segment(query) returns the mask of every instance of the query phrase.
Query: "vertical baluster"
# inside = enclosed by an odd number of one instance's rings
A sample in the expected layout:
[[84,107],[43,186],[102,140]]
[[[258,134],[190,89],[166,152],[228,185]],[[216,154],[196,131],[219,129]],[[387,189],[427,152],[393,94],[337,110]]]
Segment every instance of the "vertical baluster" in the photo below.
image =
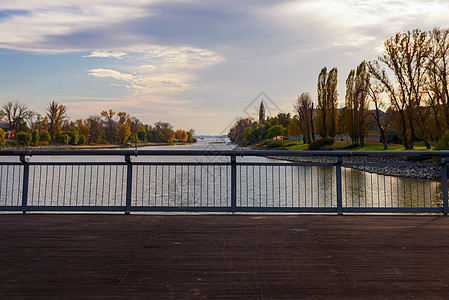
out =
[[20,156],[20,160],[23,165],[24,169],[23,174],[23,178],[22,197],[22,212],[25,214],[27,210],[28,192],[29,172],[29,159],[24,156]]
[[127,178],[126,197],[126,205],[125,214],[130,214],[131,208],[132,187],[132,160],[130,156],[128,155],[125,156],[125,161],[127,165]]

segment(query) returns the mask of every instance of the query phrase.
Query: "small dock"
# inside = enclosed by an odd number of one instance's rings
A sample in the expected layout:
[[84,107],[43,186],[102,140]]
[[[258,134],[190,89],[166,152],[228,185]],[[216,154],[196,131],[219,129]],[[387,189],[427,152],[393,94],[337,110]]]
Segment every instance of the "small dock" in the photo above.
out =
[[31,297],[44,298],[79,297],[165,299],[210,299],[215,298],[268,299],[352,298],[367,299],[390,298],[447,299],[449,294],[449,269],[445,266],[449,259],[449,217],[435,216],[389,216],[269,215],[143,215],[83,214],[2,214],[0,218],[0,297],[23,298]]

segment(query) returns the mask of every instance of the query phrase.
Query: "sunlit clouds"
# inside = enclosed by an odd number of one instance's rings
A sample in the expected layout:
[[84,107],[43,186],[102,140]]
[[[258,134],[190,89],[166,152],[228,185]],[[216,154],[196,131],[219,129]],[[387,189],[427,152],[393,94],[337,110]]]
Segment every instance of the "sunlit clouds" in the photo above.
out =
[[[114,80],[111,84],[117,85],[118,84],[134,90],[134,96],[145,94],[154,94],[172,91],[183,91],[193,87],[190,82],[194,78],[193,69],[199,69],[214,65],[226,61],[223,57],[218,54],[208,50],[185,47],[164,47],[158,46],[150,49],[137,51],[129,54],[131,63],[124,67],[129,71],[125,72],[109,69],[100,68],[88,70],[90,76],[101,78],[109,78]],[[113,55],[96,55],[95,57],[111,57]],[[119,52],[121,55],[116,58],[121,58],[127,53]],[[92,53],[103,53],[105,52],[95,51]],[[94,57],[93,54],[83,57]],[[141,65],[132,65],[137,62]]]

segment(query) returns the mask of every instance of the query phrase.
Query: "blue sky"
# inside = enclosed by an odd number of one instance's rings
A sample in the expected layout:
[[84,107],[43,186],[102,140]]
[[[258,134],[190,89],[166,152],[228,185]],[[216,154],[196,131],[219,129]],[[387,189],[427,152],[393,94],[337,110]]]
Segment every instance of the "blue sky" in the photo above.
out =
[[246,116],[245,109],[261,91],[265,92],[282,112],[292,112],[295,99],[301,92],[309,92],[316,100],[316,80],[322,67],[337,67],[339,71],[339,99],[344,102],[344,83],[350,69],[355,68],[361,61],[374,59],[381,53],[383,42],[396,32],[416,28],[428,30],[434,27],[449,28],[449,4],[446,0],[422,1],[389,0],[369,1],[344,0],[340,1],[316,0],[281,1],[231,1],[213,0],[181,1],[131,0],[125,1],[103,0],[16,0],[0,2],[0,103],[11,101],[22,101],[39,113],[44,114],[44,109],[52,100],[65,104],[72,119],[83,118],[107,109],[127,112],[150,124],[161,120],[170,122],[177,128],[195,128],[198,134],[223,134],[237,116]]

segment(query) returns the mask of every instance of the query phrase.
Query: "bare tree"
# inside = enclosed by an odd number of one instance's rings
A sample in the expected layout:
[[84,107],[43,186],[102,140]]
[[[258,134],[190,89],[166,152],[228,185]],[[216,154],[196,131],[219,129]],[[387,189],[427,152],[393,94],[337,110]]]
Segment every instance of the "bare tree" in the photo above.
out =
[[13,129],[17,132],[20,125],[26,120],[29,109],[26,105],[20,102],[8,102],[2,106],[2,112],[5,117],[10,124],[11,128]]
[[94,143],[99,143],[101,140],[103,129],[101,117],[97,115],[98,116],[89,116],[87,120],[86,120],[88,124],[89,128],[90,136],[90,141]]
[[101,112],[101,116],[103,119],[104,124],[106,129],[106,138],[109,142],[113,142],[117,139],[116,132],[118,131],[118,127],[119,127],[116,121],[115,122],[115,117],[116,113],[111,109],[108,111],[103,111]]
[[386,103],[382,100],[381,95],[385,90],[383,86],[376,80],[371,80],[368,76],[367,81],[368,95],[367,93],[368,98],[374,105],[374,110],[370,111],[371,115],[373,118],[380,133],[380,138],[383,145],[384,150],[387,150],[386,135],[386,130],[389,124],[389,119],[387,114],[382,110],[386,108]]
[[311,142],[312,136],[312,130],[313,126],[312,121],[312,102],[311,97],[309,93],[302,93],[297,99],[294,105],[294,107],[298,115],[299,127],[302,133],[303,137],[303,142],[307,144]]

